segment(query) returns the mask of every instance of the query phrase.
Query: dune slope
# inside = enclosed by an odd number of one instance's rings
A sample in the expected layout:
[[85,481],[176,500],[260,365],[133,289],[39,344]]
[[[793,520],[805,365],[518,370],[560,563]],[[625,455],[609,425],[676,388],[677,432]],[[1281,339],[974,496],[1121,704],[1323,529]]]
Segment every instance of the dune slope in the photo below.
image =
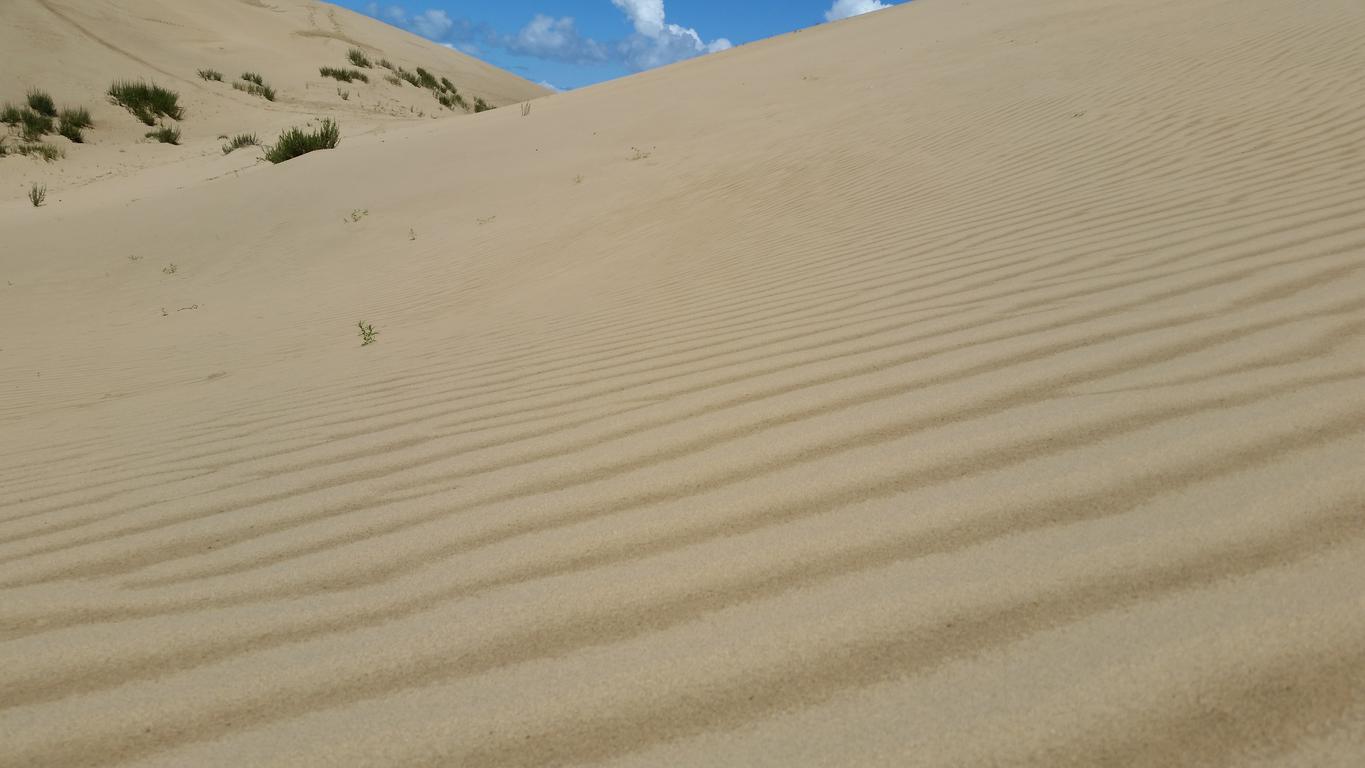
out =
[[[178,189],[141,183],[134,201],[92,195],[45,206],[0,205],[0,740],[4,765],[1037,765],[1353,765],[1365,744],[1365,96],[1365,12],[1354,2],[1075,0],[923,0],[532,104],[349,139],[339,149]],[[361,347],[356,321],[374,324],[377,343]]]
[[[128,174],[171,166],[150,183],[151,187],[190,183],[252,166],[261,153],[248,147],[224,159],[220,137],[253,134],[268,144],[285,128],[327,116],[340,122],[345,136],[376,132],[413,121],[466,115],[478,97],[497,107],[545,95],[548,90],[471,57],[348,10],[312,0],[8,0],[0,8],[0,102],[21,104],[30,88],[48,91],[60,108],[85,107],[95,120],[79,144],[54,134],[44,140],[67,155],[54,164],[18,157],[0,158],[0,200],[20,200],[32,182],[45,183],[55,197],[95,181],[112,178],[125,187]],[[115,80],[146,81],[177,92],[185,112],[178,148],[146,140],[147,126],[107,98],[107,90]],[[465,102],[444,107],[430,89],[384,79],[396,76],[398,67],[415,74],[418,67],[451,81]],[[233,88],[245,73],[258,74],[276,93],[273,101]],[[358,71],[369,80],[344,82],[319,74],[322,67]],[[347,59],[350,49],[362,50],[371,65],[358,67]],[[218,71],[222,81],[202,80],[199,70]],[[379,67],[380,60],[387,60],[395,70]]]

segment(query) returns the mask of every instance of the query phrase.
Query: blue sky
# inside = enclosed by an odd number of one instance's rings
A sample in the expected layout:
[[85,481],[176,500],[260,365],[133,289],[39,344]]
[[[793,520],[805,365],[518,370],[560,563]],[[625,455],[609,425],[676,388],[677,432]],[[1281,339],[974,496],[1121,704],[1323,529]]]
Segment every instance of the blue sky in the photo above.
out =
[[567,90],[832,20],[888,7],[903,0],[331,0],[341,5],[460,49],[531,80]]

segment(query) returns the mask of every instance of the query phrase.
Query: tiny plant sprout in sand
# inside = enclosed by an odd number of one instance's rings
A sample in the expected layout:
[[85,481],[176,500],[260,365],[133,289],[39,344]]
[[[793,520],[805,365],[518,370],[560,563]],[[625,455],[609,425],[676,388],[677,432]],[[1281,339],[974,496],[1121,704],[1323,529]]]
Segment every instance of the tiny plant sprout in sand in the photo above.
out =
[[361,345],[367,346],[375,342],[379,332],[374,329],[372,325],[362,321],[358,321],[359,334],[362,340]]

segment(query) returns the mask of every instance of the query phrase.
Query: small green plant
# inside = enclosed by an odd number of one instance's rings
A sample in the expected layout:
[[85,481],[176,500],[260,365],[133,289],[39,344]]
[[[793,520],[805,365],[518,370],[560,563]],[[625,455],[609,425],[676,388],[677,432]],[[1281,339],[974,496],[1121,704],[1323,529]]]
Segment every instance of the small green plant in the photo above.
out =
[[475,113],[478,113],[494,109],[495,108],[480,97],[476,97],[474,101],[474,109]]
[[249,134],[243,133],[232,137],[222,148],[224,155],[229,154],[237,149],[249,146],[261,146],[258,137],[254,134]]
[[93,121],[88,111],[84,108],[62,109],[59,119],[58,133],[74,143],[83,143],[83,136],[82,129],[93,127]]
[[156,125],[156,117],[165,117],[183,121],[185,113],[183,109],[178,103],[178,93],[141,81],[116,81],[110,88],[108,92],[111,101],[123,107],[148,126]]
[[387,58],[378,60],[377,64],[378,66],[392,71],[396,68]]
[[397,75],[403,80],[416,87],[421,87],[421,81],[417,75],[404,69],[400,66],[397,70]]
[[0,123],[12,126],[16,126],[22,121],[22,114],[21,109],[7,102],[0,110]]
[[397,86],[401,86],[404,81],[395,75],[387,75],[383,78],[391,84]]
[[260,74],[252,72],[245,72],[241,75],[241,79],[247,82],[253,83],[257,85],[265,85],[263,78]]
[[350,224],[358,222],[369,214],[368,209],[354,209],[349,215]]
[[25,156],[36,156],[47,162],[53,162],[65,156],[64,152],[60,149],[54,146],[44,143],[29,143],[16,146],[14,150],[19,154]]
[[374,329],[372,325],[362,321],[358,321],[359,334],[362,341],[360,345],[365,346],[374,343],[379,332]]
[[44,202],[46,198],[47,190],[46,186],[35,183],[31,187],[28,195],[33,207],[40,207]]
[[221,72],[213,69],[199,69],[197,73],[200,78],[206,81],[212,81],[223,82],[223,76]]
[[332,119],[323,119],[318,130],[311,132],[306,132],[299,128],[295,127],[282,132],[275,145],[266,151],[265,158],[272,163],[280,163],[314,151],[332,149],[339,145],[340,135],[339,127]]
[[153,138],[162,143],[174,145],[179,145],[181,137],[181,132],[179,128],[170,126],[163,125],[144,135],[148,138]]
[[177,273],[178,269],[177,265],[173,263],[169,263],[167,266],[162,269],[162,273],[169,275],[173,275]]
[[254,82],[246,83],[234,82],[232,87],[236,90],[259,96],[271,102],[275,101],[276,95],[276,91],[271,86],[258,84]]
[[356,80],[366,83],[370,82],[368,76],[358,70],[327,67],[320,67],[319,71],[322,77],[329,77],[340,81],[349,83]]
[[47,117],[56,117],[58,113],[54,102],[51,96],[46,92],[36,89],[32,89],[27,92],[26,99],[28,106],[34,111]]
[[29,142],[37,142],[45,135],[55,131],[54,121],[51,117],[26,108],[20,112],[20,131],[22,139]]
[[361,50],[356,48],[352,48],[347,52],[348,60],[355,66],[366,68],[371,68],[372,64],[365,53]]

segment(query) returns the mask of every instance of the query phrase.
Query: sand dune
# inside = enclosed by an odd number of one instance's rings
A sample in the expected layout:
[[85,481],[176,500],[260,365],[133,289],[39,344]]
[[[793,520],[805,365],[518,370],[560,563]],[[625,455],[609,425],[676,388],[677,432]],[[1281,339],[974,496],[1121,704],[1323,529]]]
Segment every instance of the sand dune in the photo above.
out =
[[[1365,12],[1354,2],[923,1],[772,40],[516,108],[349,137],[339,149],[204,182],[191,168],[91,184],[57,204],[0,203],[0,436],[0,763],[7,765],[1201,765],[1356,765],[1365,749],[1365,302]],[[356,321],[374,323],[379,341],[362,348]]]
[[[183,186],[248,168],[258,162],[260,152],[248,150],[223,157],[221,137],[253,132],[268,144],[284,129],[324,116],[339,120],[345,136],[378,133],[419,120],[466,115],[467,109],[442,107],[430,91],[404,82],[396,86],[383,79],[395,73],[373,64],[382,59],[411,72],[420,67],[451,80],[470,106],[476,97],[498,106],[546,95],[546,89],[466,55],[341,8],[309,0],[7,0],[0,12],[0,102],[21,104],[29,88],[49,92],[60,106],[85,106],[96,121],[81,145],[53,135],[46,141],[67,153],[62,161],[50,164],[13,158],[0,162],[0,200],[21,201],[32,182],[46,183],[55,202],[97,180],[115,178],[120,191]],[[145,140],[147,127],[105,96],[113,80],[145,80],[178,92],[186,111],[180,147]],[[273,101],[232,89],[245,71],[257,73],[278,93]],[[320,67],[357,69],[370,81],[342,83],[320,75]],[[355,47],[371,58],[371,68],[355,68],[346,56]],[[202,69],[219,71],[222,82],[204,81],[196,73]]]

